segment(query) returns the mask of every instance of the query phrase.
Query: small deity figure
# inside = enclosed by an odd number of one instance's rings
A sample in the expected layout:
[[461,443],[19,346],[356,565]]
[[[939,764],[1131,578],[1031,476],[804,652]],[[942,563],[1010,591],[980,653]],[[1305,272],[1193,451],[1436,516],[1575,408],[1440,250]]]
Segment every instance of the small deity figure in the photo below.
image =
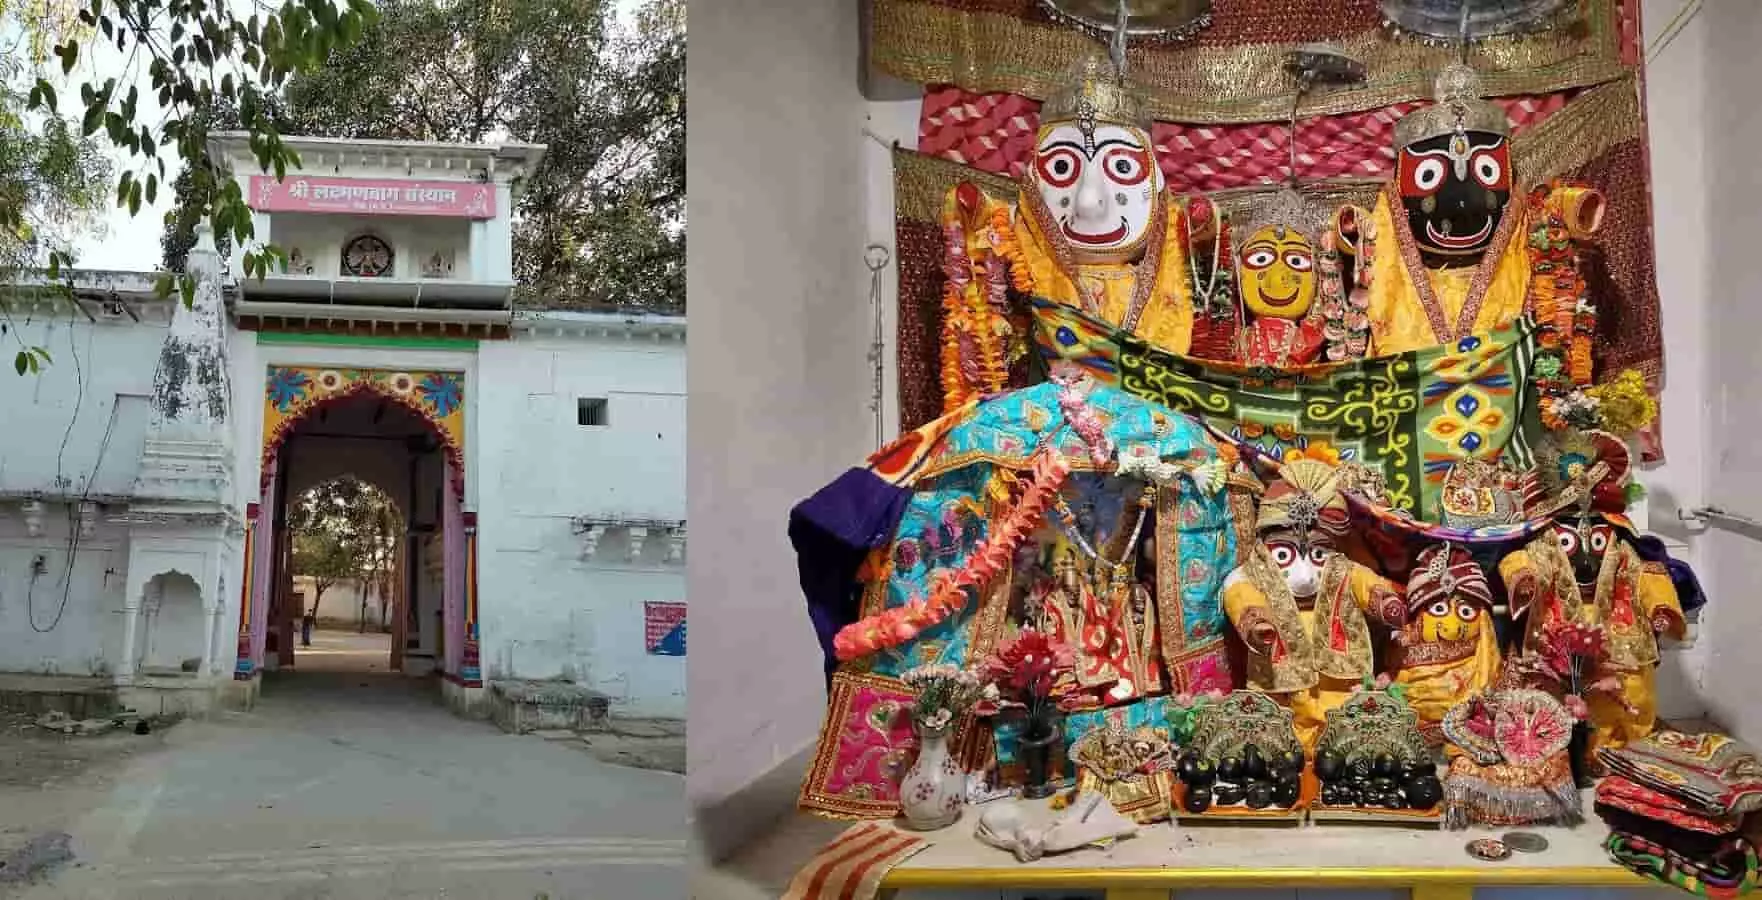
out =
[[[1373,212],[1351,211],[1336,220],[1344,250],[1355,253],[1368,291],[1372,355],[1387,355],[1455,342],[1468,335],[1493,330],[1523,316],[1531,286],[1532,262],[1526,239],[1526,202],[1513,204],[1509,122],[1501,106],[1482,100],[1480,80],[1472,68],[1459,63],[1446,66],[1435,81],[1435,103],[1405,115],[1395,126],[1396,174],[1379,196]],[[1572,204],[1601,206],[1581,189]],[[1584,228],[1595,229],[1595,217],[1586,217]],[[1546,204],[1546,195],[1532,200]]]
[[1192,289],[1181,239],[1180,207],[1165,190],[1141,97],[1105,55],[1084,57],[1063,88],[1043,104],[1034,153],[1014,202],[994,199],[969,182],[955,186],[944,201],[942,220],[946,247],[942,374],[945,411],[1007,387],[1009,365],[1026,350],[1025,338],[1012,322],[1010,292],[1071,307],[1169,351],[1187,354],[1193,331]]
[[1684,637],[1686,625],[1675,587],[1663,563],[1643,561],[1635,548],[1635,528],[1624,514],[1631,461],[1625,443],[1605,431],[1554,434],[1538,454],[1537,480],[1549,502],[1534,512],[1552,518],[1554,522],[1524,548],[1508,555],[1499,565],[1514,619],[1526,618],[1522,651],[1535,652],[1551,623],[1564,622],[1601,627],[1605,636],[1606,657],[1593,678],[1616,677],[1620,684],[1619,696],[1594,691],[1586,698],[1592,730],[1589,759],[1599,747],[1617,747],[1650,734],[1656,726],[1655,667],[1659,661],[1658,636]]
[[1300,741],[1313,751],[1329,710],[1338,707],[1376,669],[1367,615],[1384,627],[1399,628],[1407,621],[1407,608],[1398,586],[1337,551],[1349,525],[1349,514],[1333,467],[1319,460],[1299,459],[1283,464],[1279,478],[1264,489],[1256,524],[1259,539],[1248,550],[1246,560],[1225,579],[1222,589],[1223,604],[1230,621],[1247,646],[1247,688],[1267,694],[1291,710]]
[[1449,709],[1492,686],[1500,672],[1501,658],[1493,620],[1493,596],[1484,570],[1465,549],[1445,543],[1427,547],[1418,554],[1406,588],[1410,618],[1400,631],[1390,649],[1389,667],[1398,683],[1405,686],[1407,699],[1418,715],[1421,732],[1433,746],[1443,743],[1441,724]]
[[[1326,216],[1314,210],[1291,189],[1278,191],[1266,204],[1250,213],[1240,232],[1246,234],[1237,254],[1239,293],[1248,321],[1239,338],[1238,360],[1251,365],[1281,368],[1315,362],[1322,353],[1325,338],[1323,323],[1315,308],[1319,282],[1317,238],[1325,232]],[[1339,294],[1338,265],[1332,267],[1332,292]]]
[[[1054,507],[1069,534],[1051,545],[1052,575],[1029,595],[1044,623],[1043,630],[1072,649],[1077,659],[1073,674],[1079,691],[1087,696],[1085,705],[1112,705],[1162,690],[1155,604],[1136,574],[1137,546],[1121,546],[1144,535],[1143,524],[1122,523],[1110,541],[1098,534],[1094,543],[1080,538],[1078,519],[1061,496]],[[1152,499],[1148,491],[1138,504],[1126,503],[1127,515],[1147,515]],[[1093,558],[1083,558],[1091,545],[1100,549]],[[1101,554],[1111,551],[1118,563]]]

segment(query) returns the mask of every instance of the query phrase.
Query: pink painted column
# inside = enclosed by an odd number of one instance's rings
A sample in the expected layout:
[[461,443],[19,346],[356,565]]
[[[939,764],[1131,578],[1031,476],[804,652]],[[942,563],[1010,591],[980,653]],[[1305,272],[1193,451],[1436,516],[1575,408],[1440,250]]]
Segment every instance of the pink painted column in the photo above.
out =
[[444,673],[458,682],[463,680],[462,668],[464,641],[465,549],[466,545],[464,515],[456,488],[457,480],[452,477],[452,465],[449,461],[446,486],[443,492],[442,529],[443,559],[443,626],[445,633]]

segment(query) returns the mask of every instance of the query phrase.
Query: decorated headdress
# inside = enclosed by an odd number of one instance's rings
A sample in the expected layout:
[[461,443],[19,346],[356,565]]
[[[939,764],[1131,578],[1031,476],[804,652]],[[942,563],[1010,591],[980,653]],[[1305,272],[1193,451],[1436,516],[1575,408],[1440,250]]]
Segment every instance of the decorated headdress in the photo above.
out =
[[1453,527],[1469,529],[1513,524],[1523,519],[1526,506],[1525,498],[1517,475],[1497,463],[1475,459],[1465,459],[1453,465],[1445,475],[1440,497],[1443,524]]
[[1407,595],[1410,608],[1414,610],[1459,594],[1476,599],[1489,606],[1493,604],[1493,596],[1484,571],[1466,549],[1446,543],[1427,547],[1417,555],[1415,567],[1408,580]]
[[1631,456],[1625,443],[1613,434],[1597,430],[1549,432],[1537,451],[1536,486],[1538,490],[1531,498],[1535,516],[1546,516],[1574,508],[1583,508],[1607,516],[1622,516],[1628,505],[1626,490],[1631,476]]
[[1070,73],[1064,86],[1045,101],[1041,108],[1040,119],[1042,125],[1052,122],[1074,122],[1087,133],[1098,124],[1111,124],[1136,128],[1148,134],[1152,125],[1141,94],[1125,77],[1105,54],[1098,52],[1083,56]]
[[1314,244],[1330,226],[1332,211],[1321,207],[1304,197],[1295,189],[1288,185],[1249,203],[1231,217],[1232,226],[1239,235],[1250,235],[1264,227],[1277,226],[1293,229]]
[[1281,466],[1278,478],[1267,486],[1261,500],[1256,528],[1261,531],[1283,528],[1303,532],[1318,531],[1331,536],[1339,536],[1345,532],[1350,519],[1346,500],[1339,487],[1339,480],[1335,468],[1324,462],[1308,459],[1296,459]]
[[1430,138],[1474,131],[1508,135],[1510,130],[1508,117],[1500,106],[1482,99],[1479,75],[1464,63],[1451,63],[1440,72],[1434,83],[1434,103],[1409,113],[1397,122],[1394,129],[1396,147],[1407,147]]

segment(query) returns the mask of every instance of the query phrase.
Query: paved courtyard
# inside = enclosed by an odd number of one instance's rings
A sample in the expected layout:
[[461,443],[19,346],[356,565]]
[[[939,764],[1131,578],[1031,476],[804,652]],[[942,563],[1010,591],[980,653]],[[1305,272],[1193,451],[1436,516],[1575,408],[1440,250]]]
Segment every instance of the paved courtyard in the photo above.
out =
[[[86,771],[42,784],[0,783],[0,823],[19,836],[27,825],[70,832],[75,859],[38,884],[12,888],[17,898],[139,898],[467,898],[614,900],[681,897],[686,893],[684,779],[677,774],[611,765],[559,742],[504,734],[486,722],[457,719],[441,706],[429,683],[382,672],[302,669],[270,675],[257,710],[178,724],[167,732],[138,739],[145,748],[90,763]],[[127,741],[132,735],[106,735],[99,740]]]

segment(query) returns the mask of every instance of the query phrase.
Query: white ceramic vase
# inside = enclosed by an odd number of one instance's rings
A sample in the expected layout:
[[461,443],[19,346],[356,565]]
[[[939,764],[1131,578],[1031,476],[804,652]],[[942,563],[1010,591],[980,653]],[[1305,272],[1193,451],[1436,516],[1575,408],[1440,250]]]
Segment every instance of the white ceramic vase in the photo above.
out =
[[919,746],[917,758],[900,784],[900,799],[903,817],[907,826],[915,830],[928,831],[948,827],[960,819],[966,799],[967,778],[947,747],[947,727],[936,729],[917,727]]

